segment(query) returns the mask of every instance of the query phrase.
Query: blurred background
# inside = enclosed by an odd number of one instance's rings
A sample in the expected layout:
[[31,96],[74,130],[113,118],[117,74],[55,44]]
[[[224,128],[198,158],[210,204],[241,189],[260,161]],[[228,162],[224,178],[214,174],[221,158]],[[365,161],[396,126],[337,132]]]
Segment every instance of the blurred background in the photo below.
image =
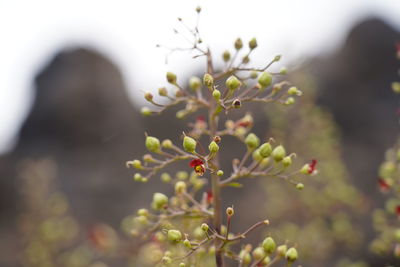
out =
[[[309,238],[304,246],[304,266],[349,266],[353,264],[360,266],[381,266],[389,262],[397,264],[390,256],[377,256],[370,252],[369,244],[375,235],[371,221],[371,212],[384,204],[377,186],[377,173],[386,149],[394,143],[399,133],[398,100],[390,90],[390,83],[397,80],[400,61],[396,59],[396,43],[400,42],[400,0],[260,1],[143,1],[44,1],[0,1],[0,30],[1,34],[0,67],[0,162],[0,266],[55,266],[60,254],[65,266],[105,266],[95,260],[105,255],[90,252],[84,244],[94,242],[97,231],[128,244],[128,255],[113,255],[101,261],[110,266],[128,266],[128,258],[139,251],[133,242],[119,233],[121,219],[148,204],[154,191],[172,192],[156,180],[142,185],[131,181],[132,171],[126,169],[125,162],[145,154],[143,131],[179,142],[178,135],[188,124],[171,118],[175,117],[173,110],[160,117],[143,119],[140,115],[144,91],[157,92],[157,88],[165,85],[165,71],[178,73],[178,79],[184,81],[194,74],[201,76],[204,70],[204,58],[192,59],[193,53],[175,53],[167,57],[168,50],[155,46],[177,47],[186,46],[185,39],[173,32],[183,30],[176,17],[181,17],[186,24],[193,25],[196,19],[194,7],[202,5],[199,27],[204,43],[208,43],[217,59],[225,49],[233,50],[233,42],[239,36],[246,42],[256,36],[260,46],[251,58],[253,66],[260,66],[278,54],[284,55],[279,65],[289,67],[291,79],[305,92],[304,100],[290,110],[257,106],[244,107],[255,114],[256,132],[261,136],[275,136],[307,161],[314,157],[320,158],[321,173],[304,197],[284,185],[262,181],[262,185],[247,183],[244,189],[229,189],[226,193],[226,205],[234,204],[238,211],[248,212],[248,206],[265,202],[265,210],[247,214],[237,222],[238,229],[266,216],[282,222],[274,231],[283,240],[290,238],[301,245],[305,238]],[[53,244],[50,248],[42,244],[43,236]]]

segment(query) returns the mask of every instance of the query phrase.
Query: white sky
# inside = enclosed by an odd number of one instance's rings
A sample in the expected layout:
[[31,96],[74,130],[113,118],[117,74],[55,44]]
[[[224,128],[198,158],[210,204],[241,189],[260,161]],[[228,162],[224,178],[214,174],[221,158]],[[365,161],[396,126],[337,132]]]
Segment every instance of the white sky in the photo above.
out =
[[[189,24],[195,20],[194,8],[199,4],[204,8],[200,20],[200,29],[204,42],[209,44],[217,55],[227,48],[231,48],[233,40],[240,36],[246,41],[255,36],[259,44],[258,58],[253,61],[261,65],[276,54],[284,54],[283,63],[298,62],[307,57],[331,51],[341,44],[351,26],[368,15],[378,15],[400,29],[400,0],[241,0],[150,0],[136,1],[66,0],[62,1],[50,0],[25,1],[13,0],[0,0],[0,153],[12,148],[12,141],[29,110],[33,95],[32,83],[35,76],[61,48],[81,45],[94,48],[109,57],[120,67],[128,87],[144,91],[158,88],[164,84],[165,71],[173,71],[187,77],[203,61],[199,59],[194,61],[187,55],[177,54],[171,57],[168,65],[165,65],[165,50],[154,48],[157,43],[173,46],[184,44],[182,40],[172,32],[172,28],[180,28],[176,18],[181,17]],[[131,93],[133,101],[137,101],[139,94]]]

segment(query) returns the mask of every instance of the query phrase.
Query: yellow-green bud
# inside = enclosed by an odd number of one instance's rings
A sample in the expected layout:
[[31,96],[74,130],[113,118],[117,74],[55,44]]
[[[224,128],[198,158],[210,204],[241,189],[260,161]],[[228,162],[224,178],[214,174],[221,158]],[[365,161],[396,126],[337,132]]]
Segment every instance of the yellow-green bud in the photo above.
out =
[[227,217],[228,216],[233,216],[234,214],[234,209],[232,207],[228,207],[226,210]]
[[292,164],[292,160],[290,156],[287,156],[283,158],[282,163],[284,167],[287,167],[291,165]]
[[236,50],[240,50],[243,46],[243,43],[241,39],[239,38],[238,37],[235,41],[234,46]]
[[308,164],[307,164],[303,165],[304,166],[300,169],[300,173],[305,174],[311,174],[309,173],[310,167],[310,165]]
[[136,216],[135,221],[141,225],[147,225],[149,222],[148,218],[145,216],[141,215],[137,217]]
[[147,136],[146,139],[145,144],[147,148],[150,152],[159,152],[160,150],[160,143],[159,139],[155,137]]
[[154,159],[151,154],[146,154],[144,155],[143,156],[143,160],[146,162],[154,162]]
[[264,250],[267,254],[270,254],[274,252],[276,248],[276,244],[274,240],[273,241],[272,237],[268,237],[262,242],[262,246]]
[[209,226],[205,223],[204,222],[201,226],[201,229],[205,232],[207,232],[209,230]]
[[164,148],[171,149],[173,146],[172,141],[170,139],[166,139],[162,141],[161,146]]
[[193,235],[196,240],[202,240],[205,236],[205,234],[201,227],[196,227],[194,231],[193,230]]
[[180,180],[184,180],[188,178],[189,176],[189,174],[185,171],[179,171],[176,173],[176,177]]
[[292,262],[296,261],[298,257],[298,253],[296,249],[293,247],[288,249],[285,256],[288,262]]
[[258,150],[259,150],[259,154],[264,158],[268,157],[270,156],[272,152],[272,148],[270,144],[271,143],[265,143],[261,145]]
[[201,79],[195,76],[194,76],[190,78],[189,83],[189,87],[194,91],[196,91],[200,89],[201,87]]
[[257,261],[259,261],[265,257],[266,255],[264,249],[262,247],[258,247],[254,249],[252,253],[253,258]]
[[166,204],[167,206],[168,201],[168,197],[166,195],[156,192],[158,193],[154,193],[153,197],[153,201],[152,205],[154,209],[162,209]]
[[229,77],[226,81],[226,87],[230,90],[235,90],[240,87],[241,83],[239,79],[233,75]]
[[132,166],[137,169],[142,169],[142,165],[140,160],[133,160],[131,163]]
[[291,105],[295,103],[295,99],[293,97],[289,97],[289,99],[288,97],[284,104],[287,105]]
[[392,85],[392,89],[395,93],[399,94],[400,92],[400,82],[393,82]]
[[176,84],[177,78],[177,77],[174,73],[170,72],[167,72],[166,77],[166,78],[168,82],[168,83],[172,84]]
[[152,111],[147,107],[142,107],[141,110],[141,114],[144,116],[148,116],[152,115]]
[[250,76],[251,79],[256,79],[258,76],[258,72],[256,71],[251,71]]
[[171,258],[167,256],[163,256],[162,259],[162,263],[166,265],[168,265],[172,263],[172,259]]
[[243,249],[242,249],[239,254],[239,257],[242,261],[244,265],[246,265],[250,264],[251,260],[251,256],[250,254],[247,250]]
[[196,140],[188,136],[185,136],[183,142],[183,146],[184,150],[190,153],[196,152],[195,151],[197,143]]
[[141,210],[140,208],[137,212],[138,215],[141,216],[146,216],[146,218],[149,214],[148,210],[143,208]]
[[210,152],[213,153],[215,153],[219,151],[219,147],[215,141],[212,141],[209,145],[208,147]]
[[201,7],[199,6],[196,7],[196,12],[199,13],[201,12]]
[[272,81],[272,76],[271,74],[267,72],[263,72],[260,76],[259,75],[258,82],[262,88],[265,88],[271,85]]
[[297,183],[296,185],[296,189],[300,190],[304,189],[304,184],[302,183]]
[[268,256],[266,256],[262,261],[262,263],[261,261],[262,266],[266,266],[267,265],[271,262],[271,258]]
[[225,173],[221,170],[218,170],[217,173],[218,176],[223,176],[224,174]]
[[164,183],[168,183],[170,182],[172,178],[171,177],[168,173],[162,173],[161,175],[161,179]]
[[300,96],[302,95],[302,91],[301,91],[296,87],[292,86],[294,87],[290,87],[288,90],[288,94],[291,95],[295,95]]
[[212,93],[213,96],[216,101],[219,101],[221,96],[221,92],[219,90],[215,89],[214,89]]
[[161,96],[167,96],[168,93],[166,88],[164,87],[158,89],[158,94]]
[[257,42],[256,38],[252,38],[249,42],[249,48],[252,50],[256,48],[257,46]]
[[285,67],[281,67],[280,71],[278,72],[282,75],[283,75],[287,74],[287,68]]
[[192,248],[191,242],[187,239],[186,238],[183,242],[183,245],[188,248]]
[[281,161],[286,156],[286,152],[283,146],[281,145],[277,146],[272,152],[272,158],[277,162]]
[[229,51],[227,50],[226,49],[223,53],[222,57],[224,61],[224,62],[228,62],[230,60],[231,56]]
[[144,183],[148,182],[148,178],[146,177],[142,177],[140,181],[140,182]]
[[396,242],[400,242],[400,229],[396,229],[394,233],[395,238]]
[[183,119],[187,114],[187,111],[185,110],[180,110],[176,113],[176,117],[179,119]]
[[256,149],[252,154],[252,157],[254,161],[259,162],[263,160],[264,159],[261,155],[260,153],[260,149]]
[[144,95],[144,97],[147,101],[152,102],[153,98],[153,96],[150,92],[146,92]]
[[285,245],[281,245],[277,247],[277,254],[282,257],[284,257],[287,251],[287,246]]
[[139,182],[141,181],[142,177],[140,173],[136,173],[135,175],[134,173],[134,181]]
[[258,147],[260,142],[260,140],[254,133],[250,133],[250,135],[249,133],[245,139],[245,143],[249,149],[254,149]]
[[242,63],[245,64],[249,63],[250,61],[250,59],[248,55],[244,56],[242,59]]
[[186,183],[182,181],[178,181],[175,185],[175,190],[176,194],[181,194],[185,192],[186,192]]
[[211,75],[207,73],[206,73],[203,78],[203,82],[205,86],[209,87],[209,88],[213,86],[214,82],[214,80],[212,76],[213,75]]
[[173,242],[180,242],[182,239],[182,235],[180,231],[178,230],[168,230],[167,237],[169,238],[167,239]]
[[179,264],[179,267],[186,267],[186,264],[182,262],[182,263]]
[[276,62],[280,61],[281,57],[281,55],[276,55],[274,58],[274,62]]

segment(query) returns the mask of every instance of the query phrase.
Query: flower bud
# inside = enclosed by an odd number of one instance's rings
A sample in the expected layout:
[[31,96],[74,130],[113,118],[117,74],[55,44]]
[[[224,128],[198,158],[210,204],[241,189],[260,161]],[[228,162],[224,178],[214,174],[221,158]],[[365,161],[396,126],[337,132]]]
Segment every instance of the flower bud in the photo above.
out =
[[277,254],[282,257],[284,257],[287,251],[287,246],[285,245],[281,245],[277,247]]
[[400,82],[393,82],[392,85],[392,89],[395,93],[399,94],[400,92]]
[[142,169],[143,165],[142,167],[141,161],[137,160],[133,160],[131,163],[132,166],[137,169]]
[[195,151],[197,143],[196,140],[188,136],[185,136],[183,142],[183,146],[184,150],[190,153],[196,152]]
[[276,55],[274,58],[274,62],[276,62],[280,61],[281,57],[281,55]]
[[159,152],[160,150],[160,143],[159,139],[154,137],[148,136],[146,138],[145,144],[147,149],[151,152]]
[[201,229],[205,232],[207,232],[209,230],[209,226],[205,223],[204,222],[201,226]]
[[164,87],[158,89],[158,94],[161,96],[167,96],[168,93],[166,88]]
[[229,77],[226,81],[226,87],[230,90],[235,90],[241,86],[241,84],[240,80],[236,77],[232,75],[232,76]]
[[235,108],[240,108],[241,106],[241,101],[239,99],[235,99],[232,103],[232,106]]
[[228,62],[230,60],[231,56],[229,51],[227,50],[225,50],[222,56],[222,57],[224,61],[224,62]]
[[259,149],[259,154],[264,158],[269,157],[271,155],[272,151],[272,146],[271,148],[270,142],[269,144],[268,142],[263,144],[259,147],[258,151]]
[[277,146],[272,152],[272,158],[277,162],[281,161],[286,156],[286,152],[283,146],[281,145]]
[[396,242],[400,242],[400,229],[396,229],[394,233],[395,240]]
[[162,173],[160,177],[162,181],[162,182],[167,183],[169,183],[170,182],[172,178],[171,177],[168,173]]
[[297,183],[296,185],[296,189],[300,190],[304,189],[304,184],[302,183]]
[[266,255],[264,249],[262,247],[258,247],[253,250],[252,255],[255,261],[259,261],[265,257]]
[[281,67],[280,71],[278,72],[282,75],[283,75],[287,74],[287,68],[285,67]]
[[134,180],[134,181],[139,182],[141,181],[142,177],[140,173],[138,173],[134,174],[134,178],[133,176]]
[[260,153],[260,149],[256,149],[252,154],[252,156],[253,160],[257,162],[261,162],[264,158],[262,157]]
[[228,207],[226,210],[227,217],[228,216],[230,217],[234,215],[234,209],[232,207]]
[[167,206],[168,201],[168,197],[166,195],[156,192],[158,193],[154,193],[153,197],[153,201],[152,204],[153,208],[157,210],[158,209],[162,209],[166,204]]
[[268,237],[262,242],[262,246],[264,250],[267,254],[270,254],[274,252],[276,248],[276,244],[274,240],[270,237]]
[[186,183],[182,181],[178,181],[175,185],[175,193],[177,194],[181,194],[185,192],[186,192]]
[[284,104],[285,105],[291,105],[295,103],[295,99],[293,97],[289,97],[289,99],[288,97]]
[[189,83],[189,87],[194,91],[196,91],[200,89],[201,87],[201,79],[195,76],[194,76],[190,78]]
[[147,217],[149,214],[148,210],[143,208],[141,210],[140,208],[137,212],[137,213],[139,216],[143,216]]
[[179,264],[179,267],[186,267],[186,264],[182,262]]
[[290,156],[287,156],[283,158],[282,163],[284,167],[287,167],[291,165],[292,164],[292,160]]
[[146,92],[144,95],[144,97],[147,101],[152,102],[153,98],[153,96],[150,92]]
[[187,111],[185,110],[180,110],[176,113],[176,117],[179,119],[183,119],[187,114]]
[[154,159],[151,154],[146,154],[144,155],[143,156],[143,161],[146,162],[154,162]]
[[140,182],[144,183],[148,182],[148,178],[146,177],[142,177],[140,181]]
[[172,242],[180,242],[182,238],[182,235],[180,231],[178,230],[168,230],[167,236],[169,241],[170,240]]
[[302,95],[302,91],[301,91],[296,87],[292,86],[294,87],[290,87],[288,90],[288,94],[291,95],[295,95],[300,96]]
[[303,165],[304,166],[300,169],[300,173],[305,174],[311,174],[309,173],[310,167],[310,165],[308,164],[307,164]]
[[166,78],[168,82],[168,83],[172,84],[176,84],[177,78],[177,77],[174,73],[170,72],[167,72],[166,77]]
[[166,139],[162,141],[161,146],[164,148],[171,149],[173,146],[172,141],[170,139]]
[[250,59],[248,55],[244,56],[242,59],[242,63],[245,64],[249,63],[250,61]]
[[256,79],[258,76],[258,72],[256,71],[251,71],[250,76],[251,79]]
[[162,259],[162,263],[166,265],[168,265],[172,263],[172,259],[171,258],[167,256],[163,256]]
[[288,251],[287,251],[285,256],[288,262],[293,262],[297,260],[298,256],[298,254],[297,250],[293,247],[291,248],[289,248]]
[[189,176],[189,174],[185,171],[178,171],[176,175],[176,177],[180,180],[186,180]]
[[221,92],[219,90],[215,89],[214,89],[212,93],[213,96],[216,101],[219,101],[221,96]]
[[192,247],[191,242],[187,239],[186,238],[183,242],[183,245],[188,248],[191,249]]
[[196,240],[202,240],[205,236],[205,234],[201,227],[196,227],[193,232],[193,235]]
[[206,73],[203,78],[203,82],[205,86],[209,87],[208,88],[212,87],[214,83],[214,79],[213,79],[212,75],[211,75],[207,73]]
[[263,72],[260,76],[259,75],[258,82],[262,88],[265,88],[271,85],[272,81],[272,76],[271,74],[267,72]]
[[251,256],[249,252],[247,250],[243,249],[242,249],[239,254],[239,258],[241,259],[243,264],[246,265],[250,264],[251,260]]
[[241,39],[239,38],[237,38],[234,44],[234,46],[236,50],[240,50],[243,46],[243,43]]
[[210,152],[213,153],[217,153],[219,151],[219,147],[215,141],[213,141],[209,144],[209,148],[208,146]]
[[222,170],[218,170],[217,172],[217,176],[223,176],[224,174],[224,172]]
[[256,38],[252,38],[249,42],[249,48],[252,50],[256,48],[257,46],[257,42]]
[[152,111],[147,107],[142,107],[141,112],[142,115],[144,116],[148,116],[152,115]]
[[201,12],[201,7],[199,6],[196,7],[196,12],[199,13]]
[[254,149],[258,147],[260,142],[259,138],[253,133],[249,133],[245,139],[245,144],[247,145],[248,149]]

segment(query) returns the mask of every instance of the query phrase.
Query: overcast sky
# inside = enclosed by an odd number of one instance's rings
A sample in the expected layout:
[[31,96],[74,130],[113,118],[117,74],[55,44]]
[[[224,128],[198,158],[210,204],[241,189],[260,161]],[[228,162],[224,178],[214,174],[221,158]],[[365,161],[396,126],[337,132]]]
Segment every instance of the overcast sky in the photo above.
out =
[[[30,107],[33,97],[32,83],[35,76],[52,58],[54,54],[66,47],[83,46],[96,49],[106,55],[120,67],[128,87],[143,90],[154,90],[164,84],[164,73],[169,70],[188,76],[198,66],[204,62],[200,59],[192,61],[188,55],[176,55],[170,58],[168,66],[165,62],[166,51],[155,47],[159,43],[171,46],[178,46],[185,43],[182,39],[173,34],[172,28],[180,28],[176,18],[181,17],[189,24],[193,24],[195,17],[194,8],[199,4],[204,8],[200,20],[200,29],[203,39],[216,53],[220,53],[226,48],[231,48],[233,40],[239,36],[246,40],[256,36],[260,46],[255,64],[262,64],[276,54],[283,54],[283,64],[299,62],[310,56],[331,52],[342,43],[350,28],[356,23],[369,15],[380,16],[395,27],[400,28],[400,0],[278,0],[248,0],[244,1],[226,0],[160,0],[128,1],[72,0],[58,1],[54,0],[18,1],[0,0],[0,31],[1,35],[0,56],[0,154],[12,147],[13,140]],[[131,90],[131,99],[138,102],[138,93]]]

